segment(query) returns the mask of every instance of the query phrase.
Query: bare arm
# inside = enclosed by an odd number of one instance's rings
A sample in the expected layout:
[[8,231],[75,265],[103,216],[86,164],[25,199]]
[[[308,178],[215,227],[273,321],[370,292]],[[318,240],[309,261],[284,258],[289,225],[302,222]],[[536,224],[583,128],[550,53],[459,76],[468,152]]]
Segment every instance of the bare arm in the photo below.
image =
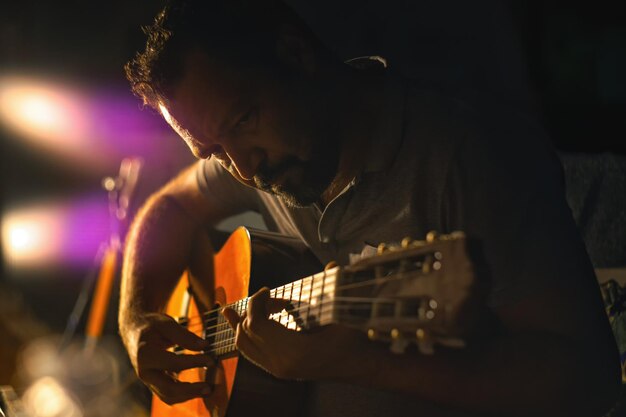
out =
[[206,347],[204,341],[181,327],[173,320],[162,313],[169,295],[176,284],[190,257],[191,248],[198,231],[218,220],[215,212],[197,187],[194,164],[149,198],[134,221],[127,240],[124,257],[119,316],[119,329],[132,363],[141,379],[166,401],[171,403],[206,394],[210,388],[205,383],[183,384],[168,376],[164,371],[177,372],[184,369],[212,364],[212,360],[206,355],[174,355],[164,349],[169,345],[177,344],[194,351],[201,351]]
[[200,194],[194,176],[195,165],[188,168],[150,197],[141,209],[134,221],[129,233],[125,248],[121,296],[120,323],[124,325],[131,320],[135,312],[154,312],[163,310],[169,293],[173,288],[187,264],[193,238],[198,230],[210,222],[211,214],[206,199]]

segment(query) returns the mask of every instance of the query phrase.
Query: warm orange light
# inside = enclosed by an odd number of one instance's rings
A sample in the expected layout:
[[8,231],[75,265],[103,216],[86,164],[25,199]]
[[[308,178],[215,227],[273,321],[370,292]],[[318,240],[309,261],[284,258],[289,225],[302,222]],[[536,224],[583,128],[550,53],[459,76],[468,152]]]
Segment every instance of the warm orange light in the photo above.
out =
[[0,119],[5,125],[19,134],[40,142],[48,142],[60,144],[74,143],[78,142],[87,135],[87,123],[88,116],[80,107],[81,99],[76,93],[36,81],[14,77],[0,79]]
[[33,417],[82,417],[83,413],[77,403],[72,397],[58,381],[51,377],[43,377],[31,385],[24,394],[22,399],[25,407]]
[[71,87],[22,77],[0,77],[0,124],[7,128],[14,136],[30,144],[35,151],[43,152],[53,159],[71,161],[72,166],[92,171],[105,168],[108,162],[107,158],[109,143],[102,136],[98,136],[96,119],[88,96]]
[[62,225],[58,220],[60,211],[47,208],[33,210],[17,211],[5,214],[2,219],[2,243],[5,259],[8,265],[13,266],[25,265],[30,266],[36,266],[54,259],[58,252]]

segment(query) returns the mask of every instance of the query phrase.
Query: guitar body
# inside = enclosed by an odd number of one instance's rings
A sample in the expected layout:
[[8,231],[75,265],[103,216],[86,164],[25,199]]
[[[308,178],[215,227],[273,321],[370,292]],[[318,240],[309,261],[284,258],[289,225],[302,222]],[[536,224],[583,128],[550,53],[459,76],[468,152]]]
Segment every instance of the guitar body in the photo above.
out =
[[[430,232],[424,241],[403,240],[401,245],[379,246],[377,254],[344,267],[335,266],[324,269],[306,247],[296,239],[267,232],[256,232],[253,236],[246,228],[238,228],[225,242],[213,257],[213,245],[206,234],[198,235],[190,259],[188,270],[180,280],[167,305],[166,313],[177,319],[181,325],[208,341],[211,347],[206,352],[219,360],[216,369],[190,369],[177,374],[180,381],[197,382],[205,381],[215,386],[211,395],[170,406],[153,397],[152,417],[228,417],[269,416],[282,417],[303,415],[306,406],[315,408],[315,396],[307,398],[306,383],[280,380],[238,356],[235,344],[235,333],[219,312],[220,308],[227,305],[242,314],[246,311],[249,295],[263,286],[277,287],[269,291],[271,297],[289,300],[289,307],[269,318],[290,329],[308,331],[330,324],[338,324],[362,331],[373,341],[389,343],[391,352],[403,354],[410,345],[415,345],[422,354],[432,354],[436,343],[455,349],[465,346],[464,338],[472,333],[485,303],[483,287],[477,280],[468,252],[465,235],[460,232],[440,236]],[[409,399],[395,395],[383,400],[383,404],[410,404]],[[360,404],[380,404],[378,394],[364,396]],[[176,348],[175,352],[197,354]],[[365,416],[373,407],[365,407]]]
[[[166,313],[176,319],[187,318],[189,330],[204,338],[203,326],[199,324],[199,317],[205,311],[218,305],[223,306],[248,297],[250,289],[293,279],[294,270],[301,269],[305,273],[320,270],[320,265],[311,254],[306,252],[303,246],[297,246],[295,239],[274,237],[268,232],[251,236],[247,229],[240,228],[233,232],[213,258],[199,267],[193,268],[183,274],[168,303]],[[289,416],[297,415],[303,404],[305,384],[277,379],[237,355],[219,360],[220,383],[216,384],[213,394],[208,398],[198,398],[170,406],[161,401],[157,396],[153,396],[151,417],[230,417],[258,415]],[[180,372],[178,377],[182,382],[215,381],[215,374],[208,374],[205,369],[198,368]],[[272,278],[253,286],[249,285],[251,275]],[[196,258],[208,256],[204,251],[211,248],[199,246]],[[280,265],[287,266],[282,272],[275,269]],[[302,261],[308,266],[302,268]],[[193,354],[198,352],[184,352]]]

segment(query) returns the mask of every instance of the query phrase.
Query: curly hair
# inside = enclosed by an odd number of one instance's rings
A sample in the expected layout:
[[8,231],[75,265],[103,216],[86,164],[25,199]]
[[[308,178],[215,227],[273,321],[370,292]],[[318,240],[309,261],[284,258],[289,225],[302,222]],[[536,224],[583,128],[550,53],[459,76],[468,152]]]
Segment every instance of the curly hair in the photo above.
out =
[[198,49],[211,54],[218,54],[219,58],[228,63],[246,67],[273,66],[277,64],[273,48],[279,28],[284,22],[295,23],[302,29],[311,33],[294,12],[278,0],[169,0],[162,11],[158,13],[153,23],[142,28],[147,37],[145,50],[136,54],[125,66],[125,72],[134,94],[143,100],[144,104],[157,109],[160,103],[167,103],[167,97],[182,75],[184,58],[191,50]]

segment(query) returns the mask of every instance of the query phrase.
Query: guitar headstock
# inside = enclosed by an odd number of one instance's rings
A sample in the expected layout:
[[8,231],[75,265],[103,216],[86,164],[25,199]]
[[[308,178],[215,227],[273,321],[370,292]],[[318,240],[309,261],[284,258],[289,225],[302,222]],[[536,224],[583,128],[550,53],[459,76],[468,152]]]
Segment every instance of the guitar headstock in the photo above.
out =
[[471,332],[479,301],[477,297],[477,285],[473,264],[468,255],[467,240],[464,233],[456,232],[446,235],[439,235],[431,231],[423,242],[405,238],[400,245],[379,245],[377,255],[361,260],[343,269],[337,286],[335,320],[339,323],[365,331],[370,339],[390,342],[392,351],[401,353],[412,343],[416,344],[422,353],[432,353],[435,343],[455,348],[464,346],[464,337]]

